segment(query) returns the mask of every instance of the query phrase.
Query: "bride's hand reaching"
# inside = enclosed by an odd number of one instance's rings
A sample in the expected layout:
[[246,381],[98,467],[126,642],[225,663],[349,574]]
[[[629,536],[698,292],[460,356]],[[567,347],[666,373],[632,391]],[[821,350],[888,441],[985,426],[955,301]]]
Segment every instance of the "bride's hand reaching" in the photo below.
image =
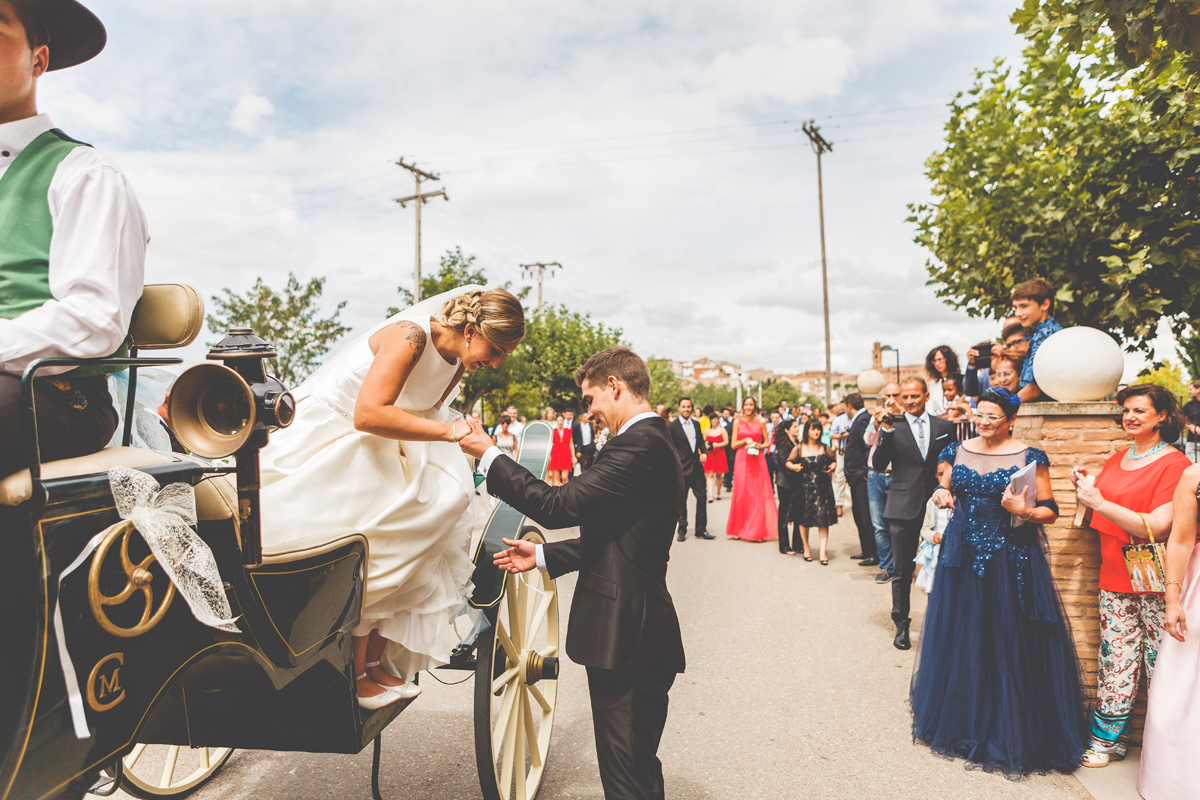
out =
[[494,565],[503,570],[514,574],[528,571],[536,567],[536,544],[523,540],[502,539],[509,548],[494,555],[493,561]]
[[481,423],[475,420],[466,419],[459,422],[457,426],[460,431],[464,422],[467,426],[469,431],[459,439],[458,443],[463,452],[476,459],[480,459],[487,450],[493,446],[493,441],[484,429]]

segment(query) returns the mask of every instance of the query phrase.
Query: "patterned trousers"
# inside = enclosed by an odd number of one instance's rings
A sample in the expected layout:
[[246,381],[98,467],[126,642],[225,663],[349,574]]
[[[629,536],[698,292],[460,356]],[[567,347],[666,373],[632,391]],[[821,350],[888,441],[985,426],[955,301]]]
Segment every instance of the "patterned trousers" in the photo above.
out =
[[1162,595],[1114,592],[1100,589],[1100,616],[1101,638],[1099,657],[1098,706],[1094,716],[1091,748],[1097,751],[1124,754],[1126,747],[1123,741],[1135,700],[1141,668],[1144,664],[1148,683],[1152,678],[1159,646],[1164,634],[1165,603]]

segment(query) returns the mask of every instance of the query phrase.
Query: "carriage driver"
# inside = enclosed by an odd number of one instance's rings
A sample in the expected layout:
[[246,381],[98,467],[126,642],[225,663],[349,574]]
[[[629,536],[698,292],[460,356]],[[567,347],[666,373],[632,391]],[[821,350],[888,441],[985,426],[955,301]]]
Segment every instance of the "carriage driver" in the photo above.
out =
[[[124,175],[109,159],[63,133],[36,106],[36,86],[43,73],[77,65],[97,55],[107,42],[103,24],[76,0],[0,0],[0,477],[29,466],[29,437],[20,412],[20,376],[28,364],[39,358],[57,356],[93,358],[124,354],[124,341],[142,291],[147,230],[144,214]],[[80,456],[101,450],[110,440],[118,423],[103,371],[93,368],[44,370],[34,386],[42,462]]]

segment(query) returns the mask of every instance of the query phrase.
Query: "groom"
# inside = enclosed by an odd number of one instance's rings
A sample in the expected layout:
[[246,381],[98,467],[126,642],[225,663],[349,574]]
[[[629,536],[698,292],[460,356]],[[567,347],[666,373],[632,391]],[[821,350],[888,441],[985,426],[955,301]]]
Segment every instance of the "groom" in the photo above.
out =
[[650,375],[645,362],[628,348],[614,347],[592,356],[575,374],[585,403],[600,425],[616,433],[596,455],[591,467],[565,486],[551,487],[499,451],[477,424],[460,443],[464,452],[479,459],[479,469],[487,478],[487,491],[549,529],[580,526],[578,538],[537,546],[525,541],[504,540],[511,548],[494,556],[496,565],[515,574],[537,568],[555,577],[579,570],[566,644],[567,655],[587,668],[598,757],[606,800],[645,800],[664,797],[662,766],[657,751],[667,717],[669,689],[686,665],[678,620],[665,580],[672,536],[685,504],[683,473],[665,422],[649,406]]

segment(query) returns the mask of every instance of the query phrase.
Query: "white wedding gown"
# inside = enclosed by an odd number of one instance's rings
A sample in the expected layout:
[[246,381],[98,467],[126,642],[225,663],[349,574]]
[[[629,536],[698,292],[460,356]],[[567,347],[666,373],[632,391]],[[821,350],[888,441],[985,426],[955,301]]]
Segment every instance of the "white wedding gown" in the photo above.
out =
[[[357,431],[352,422],[356,398],[374,358],[367,333],[294,391],[299,406],[292,426],[273,433],[261,460],[264,546],[270,547],[336,528],[351,527],[367,535],[369,550],[363,620],[353,633],[362,636],[375,627],[389,642],[386,657],[404,677],[446,662],[459,637],[452,635],[451,623],[464,609],[473,568],[468,552],[473,527],[485,512],[477,500],[469,463],[457,445],[445,442],[402,442]],[[441,303],[426,301],[389,319],[387,325],[407,318],[427,332],[427,345],[394,405],[416,415],[448,422],[459,414],[435,407],[457,373],[459,362],[447,363],[434,347],[430,330],[430,310]],[[473,287],[463,287],[444,296],[453,296]]]

